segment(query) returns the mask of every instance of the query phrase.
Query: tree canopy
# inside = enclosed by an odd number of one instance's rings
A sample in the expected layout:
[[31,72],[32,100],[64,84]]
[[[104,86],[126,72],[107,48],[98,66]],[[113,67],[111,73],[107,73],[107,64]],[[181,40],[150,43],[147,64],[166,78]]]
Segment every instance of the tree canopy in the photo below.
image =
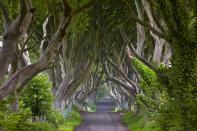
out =
[[[143,113],[147,114],[150,119],[157,123],[158,127],[164,130],[196,130],[196,126],[197,98],[196,94],[197,84],[197,42],[196,31],[197,21],[196,10],[197,0],[97,0],[10,0],[0,0],[0,14],[1,18],[0,25],[0,99],[5,99],[12,95],[17,98],[20,94],[24,92],[24,101],[28,107],[35,104],[29,104],[37,100],[34,96],[41,92],[41,97],[47,99],[48,104],[59,110],[63,110],[71,105],[84,106],[85,101],[95,100],[94,96],[100,88],[104,88],[113,99],[117,101],[117,106],[129,110],[133,110],[136,115]],[[48,88],[50,84],[45,82],[45,76],[36,75],[40,73],[48,74],[49,81],[52,83],[52,89]],[[43,107],[35,105],[32,110],[32,113],[40,115],[42,111],[33,111],[37,107]],[[49,96],[51,92],[53,101]]]

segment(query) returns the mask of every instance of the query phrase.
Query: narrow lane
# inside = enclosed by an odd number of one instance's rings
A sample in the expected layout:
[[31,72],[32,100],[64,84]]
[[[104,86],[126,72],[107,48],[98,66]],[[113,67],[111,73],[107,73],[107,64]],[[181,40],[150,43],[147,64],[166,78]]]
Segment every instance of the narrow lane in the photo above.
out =
[[124,126],[121,121],[121,115],[119,113],[115,113],[111,112],[110,111],[113,106],[113,103],[109,102],[108,100],[104,100],[104,101],[97,103],[97,111],[95,112],[83,112],[81,113],[83,120],[82,124],[76,127],[75,130],[76,131],[128,131],[127,127]]

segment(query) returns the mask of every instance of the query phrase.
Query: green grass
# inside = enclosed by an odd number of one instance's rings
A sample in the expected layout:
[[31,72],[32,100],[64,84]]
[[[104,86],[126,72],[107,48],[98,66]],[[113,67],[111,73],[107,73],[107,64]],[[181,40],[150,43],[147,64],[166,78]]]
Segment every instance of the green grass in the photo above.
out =
[[151,121],[146,121],[144,116],[134,116],[132,112],[125,112],[122,118],[123,122],[123,123],[127,125],[129,129],[129,131],[159,131],[159,129],[157,129]]
[[76,108],[75,109],[74,107],[72,111],[66,119],[64,124],[61,126],[60,127],[58,130],[59,131],[74,131],[74,128],[81,123],[81,120],[82,122],[81,116],[79,112]]

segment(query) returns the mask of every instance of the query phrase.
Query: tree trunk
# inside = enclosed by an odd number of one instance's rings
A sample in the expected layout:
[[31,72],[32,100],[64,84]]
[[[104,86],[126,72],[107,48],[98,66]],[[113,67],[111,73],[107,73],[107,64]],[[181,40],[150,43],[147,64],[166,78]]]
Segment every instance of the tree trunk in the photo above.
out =
[[151,32],[150,32],[152,37],[153,37],[155,45],[153,57],[152,61],[157,65],[159,65],[161,61],[162,51],[164,43],[164,40],[163,39],[159,39],[159,37],[154,34]]
[[[143,49],[145,38],[145,34],[144,27],[141,25],[137,23],[136,25],[137,27],[137,41],[136,45],[137,45],[136,53],[141,57],[142,55]],[[135,3],[139,19],[142,20],[143,20],[143,15],[142,8],[140,6],[139,2],[136,0],[135,1]]]
[[17,40],[16,36],[9,35],[11,36],[7,36],[6,39],[4,36],[3,41],[3,45],[0,52],[0,68],[1,66],[0,71],[0,79],[2,79],[5,75],[6,73],[7,75],[8,71],[9,63],[10,65],[16,56],[17,44]]
[[[187,38],[183,38],[179,37],[176,42],[175,40],[173,43],[172,64],[170,80],[170,84],[168,87],[168,93],[171,99],[172,97],[173,99],[174,100],[169,102],[171,103],[173,108],[175,108],[177,114],[179,112],[179,116],[174,117],[177,118],[177,117],[182,120],[180,122],[182,129],[186,129],[190,128],[191,124],[191,123],[195,123],[195,119],[194,121],[188,114],[195,114],[195,110],[192,110],[196,107],[197,103],[195,100],[195,94],[197,86],[197,67],[196,63],[197,59],[197,53],[196,43],[187,41]],[[191,105],[189,101],[193,101]],[[176,103],[176,107],[174,104],[172,103]]]
[[19,97],[18,99],[19,95],[17,92],[14,92],[13,96],[11,97],[13,97],[11,103],[9,105],[9,109],[12,111],[18,111],[19,109]]
[[[155,34],[151,31],[150,32],[150,33],[152,37],[154,40],[155,47],[152,61],[156,64],[159,65],[161,60],[162,50],[165,40],[164,40],[160,38]],[[147,0],[141,0],[143,4],[145,10],[149,19],[151,25],[160,32],[161,32],[161,30],[156,23],[154,17],[153,19],[153,14],[152,14],[150,5]]]
[[[6,74],[7,73],[9,64],[12,62],[15,57],[15,56],[17,53],[18,45],[18,41],[26,32],[29,27],[33,14],[32,15],[31,9],[33,8],[32,5],[31,0],[28,0],[24,1],[20,1],[20,6],[19,13],[15,20],[11,21],[8,21],[9,18],[8,17],[6,21],[4,18],[4,25],[7,25],[5,26],[4,26],[3,45],[0,51],[0,79],[2,79]],[[0,7],[1,8],[2,8],[2,4]],[[9,16],[5,16],[3,17],[7,17]]]

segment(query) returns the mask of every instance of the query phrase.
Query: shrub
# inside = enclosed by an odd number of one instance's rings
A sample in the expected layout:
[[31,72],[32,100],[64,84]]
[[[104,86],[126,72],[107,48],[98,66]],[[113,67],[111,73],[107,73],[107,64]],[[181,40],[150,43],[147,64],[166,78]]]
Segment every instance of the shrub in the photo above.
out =
[[27,128],[27,125],[25,128],[21,128],[21,130],[19,131],[56,131],[57,130],[51,123],[45,122],[31,122],[33,123],[29,123]]
[[60,128],[59,127],[60,131],[72,131],[75,129],[73,128],[80,124],[82,119],[81,120],[81,116],[78,109],[76,109],[78,108],[74,106],[73,105],[72,110],[69,114],[65,119],[64,126],[63,124]]
[[29,121],[30,123],[31,121],[31,111],[30,113],[29,109],[22,109],[17,112],[4,111],[0,111],[0,130],[11,131],[19,130],[21,131],[22,128],[27,126]]
[[31,110],[33,115],[36,116],[45,115],[49,112],[51,111],[52,107],[52,99],[51,86],[52,86],[50,81],[49,81],[47,76],[42,74],[39,74],[30,81],[28,83],[25,88],[21,93],[21,98],[23,105],[23,107],[32,109]]
[[123,123],[127,125],[129,129],[129,131],[159,131],[159,128],[155,126],[153,122],[151,121],[147,121],[145,116],[141,115],[140,116],[136,116],[133,112],[125,112],[122,118],[123,119]]
[[8,110],[7,105],[9,105],[9,100],[10,99],[6,98],[2,100],[0,100],[0,131],[56,131],[56,129],[53,123],[47,122],[32,122],[32,118],[31,116],[32,114],[29,108],[21,108],[17,111],[15,112],[11,112],[13,111]]
[[46,115],[47,121],[51,123],[57,128],[60,127],[58,126],[64,124],[65,120],[64,116],[59,112],[56,110],[52,110],[51,112]]
[[136,58],[135,57],[132,61],[132,63],[136,69],[139,73],[141,77],[140,83],[140,87],[143,92],[143,93],[137,95],[137,101],[141,106],[141,104],[145,104],[148,109],[149,110],[153,110],[151,111],[157,110],[161,97],[160,86],[159,80],[158,79],[156,73],[149,68]]

